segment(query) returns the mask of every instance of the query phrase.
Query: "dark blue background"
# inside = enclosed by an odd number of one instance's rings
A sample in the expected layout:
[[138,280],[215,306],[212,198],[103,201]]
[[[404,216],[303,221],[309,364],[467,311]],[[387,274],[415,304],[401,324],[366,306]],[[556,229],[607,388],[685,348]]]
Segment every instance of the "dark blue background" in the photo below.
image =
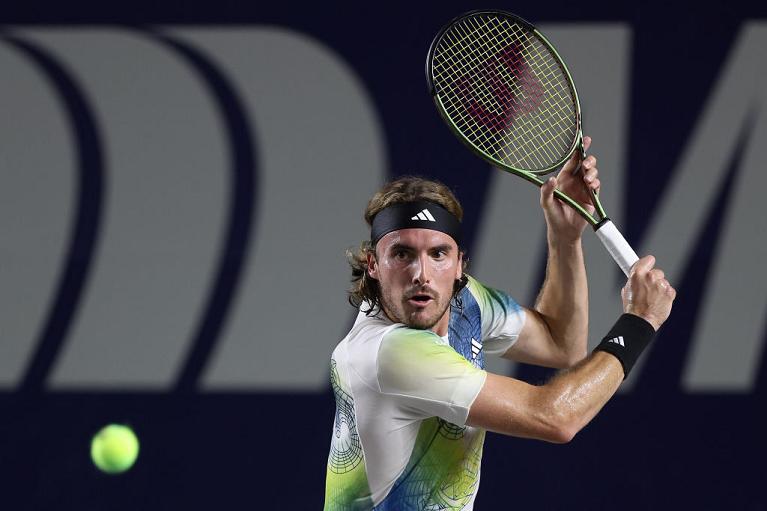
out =
[[[48,393],[33,387],[0,395],[0,509],[320,509],[323,501],[325,466],[334,406],[331,394],[200,394],[186,387],[171,393]],[[486,444],[477,509],[767,509],[763,489],[767,482],[764,402],[767,373],[763,355],[757,388],[747,395],[686,395],[680,387],[680,374],[689,349],[688,341],[719,226],[713,213],[682,281],[677,284],[679,295],[674,314],[651,351],[641,380],[631,394],[617,396],[570,444],[559,446],[489,434]],[[269,24],[287,26],[318,38],[343,56],[363,79],[383,120],[392,174],[427,170],[456,189],[465,207],[469,237],[480,218],[490,170],[455,141],[437,115],[426,92],[422,65],[431,38],[438,28],[457,13],[478,7],[467,2],[407,3],[400,7],[368,4],[217,2],[148,3],[72,2],[5,5],[0,20],[4,24],[130,24],[145,29],[164,24]],[[583,3],[555,2],[495,4],[538,23],[556,21],[618,21],[630,24],[634,35],[629,129],[630,153],[626,233],[633,245],[640,242],[649,218],[642,213],[656,203],[699,116],[704,101],[743,20],[767,17],[765,6],[726,1],[710,4],[622,3],[601,1]],[[121,477],[109,477],[94,470],[86,454],[91,435],[105,422],[132,423],[142,441],[142,455],[134,469]],[[691,76],[684,94],[675,94],[663,76]],[[537,379],[539,372],[522,368],[519,376]],[[737,178],[738,154],[732,154],[732,177]],[[712,209],[726,205],[727,188]]]

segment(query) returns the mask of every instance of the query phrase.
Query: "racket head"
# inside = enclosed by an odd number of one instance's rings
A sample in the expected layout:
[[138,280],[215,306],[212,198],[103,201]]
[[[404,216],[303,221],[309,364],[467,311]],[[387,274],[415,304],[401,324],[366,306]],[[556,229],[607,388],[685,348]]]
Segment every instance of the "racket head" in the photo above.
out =
[[531,23],[511,13],[497,10],[470,11],[453,19],[440,30],[433,40],[427,55],[426,72],[428,86],[439,112],[454,134],[474,152],[494,166],[514,173],[539,185],[543,182],[539,177],[559,169],[582,143],[580,104],[573,80],[564,62],[551,44]]

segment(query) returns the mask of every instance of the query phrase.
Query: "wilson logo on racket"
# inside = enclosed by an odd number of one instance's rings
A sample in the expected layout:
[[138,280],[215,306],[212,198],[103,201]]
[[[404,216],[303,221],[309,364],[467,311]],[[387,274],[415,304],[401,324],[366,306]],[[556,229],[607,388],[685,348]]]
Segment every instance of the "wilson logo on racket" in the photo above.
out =
[[525,60],[522,48],[516,42],[508,45],[496,55],[489,58],[476,70],[470,70],[468,74],[458,79],[455,84],[456,92],[469,115],[482,125],[494,131],[502,131],[509,127],[518,117],[532,113],[540,107],[544,98],[544,88],[540,81]]

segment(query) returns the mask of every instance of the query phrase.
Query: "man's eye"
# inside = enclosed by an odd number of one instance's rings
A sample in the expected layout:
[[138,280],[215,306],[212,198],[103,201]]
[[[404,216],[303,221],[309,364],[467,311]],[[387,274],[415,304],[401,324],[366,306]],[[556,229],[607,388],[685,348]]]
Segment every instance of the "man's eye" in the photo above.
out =
[[394,257],[397,259],[398,259],[402,260],[407,258],[407,252],[405,251],[398,251],[394,253]]

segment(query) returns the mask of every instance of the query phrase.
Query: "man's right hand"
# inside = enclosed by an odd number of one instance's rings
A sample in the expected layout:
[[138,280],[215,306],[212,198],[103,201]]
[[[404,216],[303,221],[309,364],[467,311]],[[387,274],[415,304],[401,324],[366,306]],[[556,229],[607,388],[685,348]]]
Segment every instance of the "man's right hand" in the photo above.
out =
[[627,282],[622,291],[623,306],[624,312],[636,315],[648,321],[653,327],[657,331],[669,316],[676,295],[676,291],[665,278],[664,272],[658,268],[654,268],[656,260],[651,254],[638,260],[633,266]]

